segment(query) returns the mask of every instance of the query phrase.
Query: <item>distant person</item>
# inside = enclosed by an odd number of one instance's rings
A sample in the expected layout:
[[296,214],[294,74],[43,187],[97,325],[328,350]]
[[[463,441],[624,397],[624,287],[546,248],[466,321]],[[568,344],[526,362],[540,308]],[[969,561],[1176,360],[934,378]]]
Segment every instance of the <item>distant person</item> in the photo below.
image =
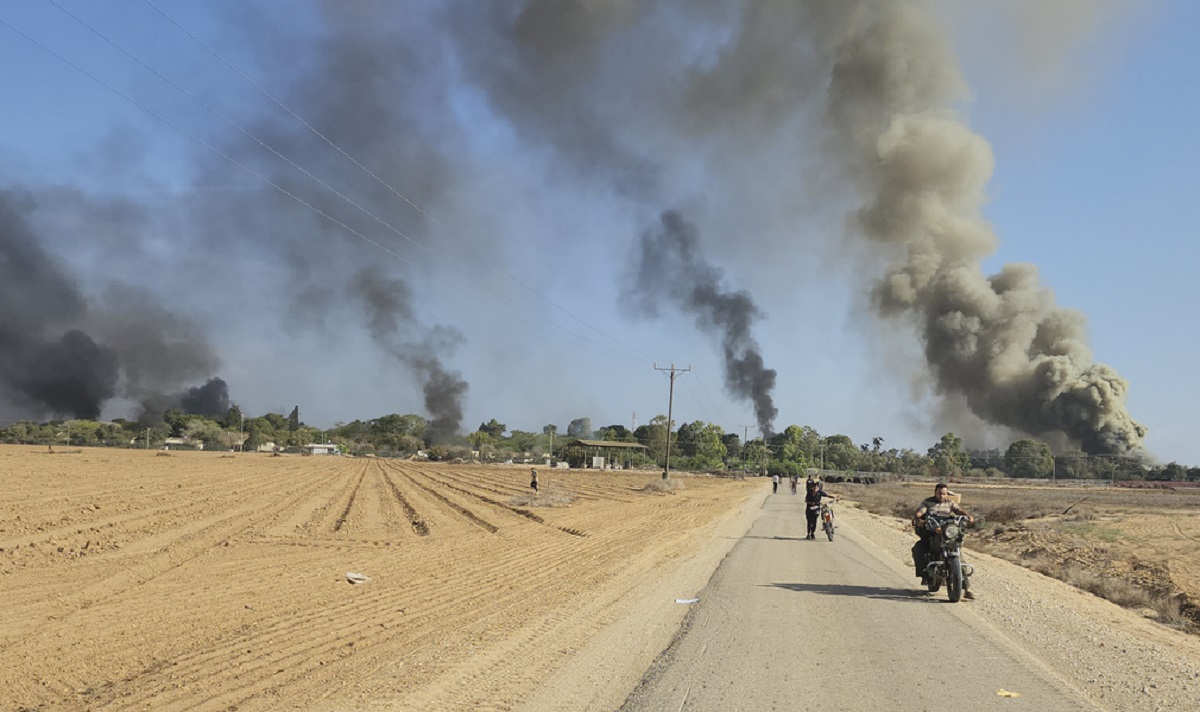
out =
[[537,495],[538,491],[538,476],[537,472],[535,468],[531,468],[531,478],[530,487]]
[[780,476],[777,474],[772,475],[773,494],[777,493],[778,487],[780,483]]
[[836,500],[836,496],[831,495],[825,492],[819,485],[819,483],[810,479],[806,483],[806,489],[805,500],[806,506],[805,510],[807,521],[807,532],[806,539],[815,539],[815,532],[818,518],[820,511],[822,498],[828,498]]

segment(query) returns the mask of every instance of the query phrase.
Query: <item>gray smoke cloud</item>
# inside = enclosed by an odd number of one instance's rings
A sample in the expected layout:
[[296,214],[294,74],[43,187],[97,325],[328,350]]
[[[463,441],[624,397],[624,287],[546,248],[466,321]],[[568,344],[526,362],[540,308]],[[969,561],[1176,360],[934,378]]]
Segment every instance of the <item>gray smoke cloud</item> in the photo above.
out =
[[429,328],[420,324],[415,311],[411,291],[404,282],[384,275],[377,267],[361,270],[351,285],[351,293],[362,302],[372,336],[378,344],[414,373],[423,385],[424,405],[432,417],[426,430],[433,443],[445,442],[458,432],[463,418],[463,400],[469,384],[457,373],[446,370],[438,355],[451,353],[463,340],[455,329],[443,326]]
[[960,96],[964,86],[954,58],[933,17],[920,5],[884,4],[852,26],[835,51],[836,61],[830,74],[828,124],[834,138],[831,147],[848,168],[865,201],[854,220],[854,228],[879,245],[892,261],[872,294],[880,315],[913,320],[919,327],[928,364],[941,394],[963,396],[973,413],[987,421],[1034,435],[1064,434],[1091,453],[1141,454],[1146,429],[1129,415],[1125,402],[1128,385],[1112,368],[1095,362],[1087,345],[1083,314],[1056,306],[1052,292],[1040,283],[1034,265],[1010,264],[988,277],[980,264],[995,248],[997,239],[980,213],[994,158],[986,141],[968,129],[952,110],[951,102]]
[[[398,12],[391,2],[317,2],[324,30],[317,45],[292,46],[287,38],[277,38],[261,61],[286,73],[292,68],[281,65],[292,52],[304,52],[310,65],[279,97],[290,111],[272,107],[247,124],[247,135],[232,131],[221,151],[299,199],[259,182],[243,194],[203,196],[190,214],[207,244],[222,244],[232,251],[249,250],[286,271],[282,284],[291,334],[326,333],[332,324],[344,324],[343,312],[365,312],[370,335],[382,350],[399,361],[422,391],[433,439],[445,441],[458,432],[468,383],[442,364],[464,339],[453,327],[422,327],[417,316],[433,307],[408,286],[414,271],[428,271],[435,260],[444,259],[439,242],[431,239],[428,214],[446,195],[465,195],[455,161],[459,137],[450,140],[445,75],[430,59],[440,40],[423,12]],[[222,157],[205,156],[200,181],[206,184],[246,183],[246,173]],[[249,23],[270,34],[270,18],[249,19]],[[388,264],[387,276],[376,266],[382,260]]]
[[[927,367],[941,396],[964,399],[972,412],[987,422],[1031,435],[1068,438],[1092,453],[1140,453],[1146,430],[1126,410],[1127,383],[1110,367],[1095,362],[1087,346],[1082,314],[1059,307],[1031,265],[1008,265],[994,275],[984,275],[981,261],[995,250],[997,239],[979,213],[992,165],[991,149],[952,109],[967,93],[948,36],[931,3],[869,0],[823,3],[766,0],[719,4],[575,2],[525,2],[516,13],[493,15],[497,27],[476,63],[496,103],[519,128],[556,143],[564,160],[601,177],[613,165],[647,165],[655,181],[639,186],[642,202],[660,201],[661,167],[680,157],[671,153],[676,146],[721,157],[745,155],[797,124],[795,117],[821,103],[825,136],[823,171],[851,181],[864,204],[853,217],[853,230],[871,242],[867,263],[890,262],[872,294],[878,316],[913,321],[924,346]],[[1077,36],[1087,7],[1059,5],[1044,11],[1028,3],[1006,20],[1035,25],[1041,46],[1062,46]],[[672,21],[717,38],[706,52],[671,51],[664,36]],[[702,297],[669,269],[653,276],[639,268],[647,288],[695,303]],[[637,248],[645,264],[655,264],[654,233],[647,233]],[[635,69],[650,77],[621,92],[612,86]],[[672,266],[711,266],[693,253],[680,253]],[[705,185],[705,190],[731,190],[716,176]],[[741,383],[734,367],[726,375],[729,383]],[[755,399],[761,422],[769,409]]]
[[[63,190],[38,196],[78,232],[81,226],[106,226],[92,248],[99,263],[118,252],[124,262],[169,248],[182,266],[169,287],[192,302],[224,299],[230,315],[248,304],[298,337],[326,333],[366,307],[369,333],[386,353],[398,355],[424,393],[429,415],[448,428],[458,426],[467,387],[445,364],[463,340],[455,329],[418,327],[428,322],[453,323],[427,288],[428,275],[469,252],[481,275],[543,231],[548,255],[573,253],[572,240],[592,239],[594,233],[541,227],[542,215],[600,209],[617,221],[668,205],[684,206],[691,226],[675,215],[633,242],[635,274],[657,259],[666,271],[640,281],[649,292],[694,316],[701,329],[720,335],[730,392],[752,401],[761,426],[774,418],[773,372],[765,367],[750,329],[762,314],[745,291],[726,291],[719,283],[734,261],[752,259],[778,292],[799,265],[816,262],[813,247],[831,252],[829,233],[801,229],[811,208],[837,211],[851,200],[853,241],[835,247],[857,259],[874,317],[911,325],[924,348],[927,372],[946,402],[962,400],[986,422],[1038,436],[1072,439],[1091,452],[1140,452],[1145,429],[1126,413],[1126,384],[1112,369],[1093,361],[1080,314],[1058,306],[1029,264],[983,274],[997,238],[979,214],[993,159],[988,145],[954,113],[967,92],[936,5],[922,0],[514,0],[498,2],[315,1],[317,24],[291,36],[270,5],[238,4],[221,32],[246,32],[253,43],[222,36],[219,45],[256,51],[263,83],[325,138],[255,92],[234,114],[273,151],[206,115],[203,135],[229,156],[326,214],[328,219],[223,159],[196,149],[194,190],[170,204],[116,205]],[[134,289],[90,300],[58,262],[29,247],[35,240],[5,241],[22,264],[15,283],[0,283],[6,306],[27,301],[38,308],[8,309],[0,316],[1,387],[6,401],[47,412],[91,412],[108,398],[125,395],[144,403],[212,377],[217,363],[198,328]],[[1087,25],[1088,3],[1065,3],[1046,14],[1035,1],[1012,13],[1013,25],[1037,22],[1038,47],[1057,48]],[[427,217],[495,214],[497,228],[463,229],[469,248],[453,254],[453,240]],[[477,181],[517,175],[530,183],[481,201]],[[147,238],[150,212],[173,213],[157,245]],[[359,205],[347,202],[281,158],[287,156]],[[41,366],[77,384],[78,403]],[[226,75],[212,94],[222,98],[242,82]],[[363,267],[399,255],[384,277]],[[387,247],[386,257],[332,219]],[[382,179],[375,180],[325,141],[351,154]],[[701,256],[695,233],[737,237],[708,241]],[[115,171],[127,155],[94,169]]]
[[[62,264],[43,249],[43,239],[31,225],[30,217],[39,206],[35,194],[0,190],[0,303],[5,307],[0,313],[0,397],[10,418],[71,417],[97,419],[106,403],[116,397],[151,399],[211,373],[218,365],[215,355],[191,320],[163,309],[150,295],[128,285],[112,284],[97,298],[91,299]],[[54,203],[55,209],[86,211],[88,205],[60,196]]]
[[776,371],[765,368],[759,345],[750,332],[752,325],[762,314],[747,291],[724,291],[720,286],[723,271],[703,258],[699,251],[697,229],[673,210],[662,213],[658,225],[643,232],[628,271],[623,299],[625,308],[636,314],[657,316],[659,302],[666,300],[685,314],[694,316],[698,328],[719,338],[723,356],[725,385],[731,395],[752,402],[758,427],[767,436],[773,433],[773,422],[778,412],[771,395],[776,379]]

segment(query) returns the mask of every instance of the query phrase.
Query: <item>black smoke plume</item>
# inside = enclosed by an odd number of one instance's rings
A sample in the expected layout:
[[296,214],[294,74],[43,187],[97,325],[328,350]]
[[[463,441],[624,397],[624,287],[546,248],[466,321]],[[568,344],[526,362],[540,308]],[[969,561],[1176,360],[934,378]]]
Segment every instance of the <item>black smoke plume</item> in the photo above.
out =
[[696,324],[702,331],[719,337],[725,369],[724,378],[726,387],[733,396],[752,402],[758,427],[766,435],[773,433],[773,422],[778,412],[770,394],[775,385],[776,371],[765,368],[758,344],[751,334],[751,326],[762,314],[746,291],[726,291],[721,288],[722,271],[705,260],[699,249],[697,230],[675,211],[666,211],[660,217],[659,224],[645,231],[637,244],[626,280],[625,307],[637,313],[653,316],[658,314],[658,304],[665,300],[684,313],[695,317]]
[[413,373],[422,384],[425,408],[431,417],[427,430],[432,443],[446,442],[458,432],[463,416],[462,401],[469,386],[458,373],[448,371],[440,361],[439,354],[450,353],[463,340],[459,332],[447,327],[428,328],[420,324],[413,308],[411,291],[403,281],[385,276],[377,267],[361,270],[352,284],[351,291],[363,304],[371,334],[377,343]]
[[217,358],[189,319],[169,313],[137,289],[113,284],[97,299],[91,301],[71,275],[44,250],[27,217],[38,205],[33,194],[0,190],[0,305],[0,404],[9,418],[67,417],[97,419],[106,403],[116,397],[151,398],[217,368]]

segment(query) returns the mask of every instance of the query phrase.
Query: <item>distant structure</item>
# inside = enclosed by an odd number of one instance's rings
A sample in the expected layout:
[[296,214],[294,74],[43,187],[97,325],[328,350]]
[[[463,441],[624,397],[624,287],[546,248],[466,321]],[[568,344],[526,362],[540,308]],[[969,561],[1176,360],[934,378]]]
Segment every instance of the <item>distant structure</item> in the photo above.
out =
[[572,467],[583,467],[589,469],[621,469],[622,456],[637,451],[648,451],[647,446],[634,442],[575,439],[568,442],[562,449],[562,458],[571,463]]

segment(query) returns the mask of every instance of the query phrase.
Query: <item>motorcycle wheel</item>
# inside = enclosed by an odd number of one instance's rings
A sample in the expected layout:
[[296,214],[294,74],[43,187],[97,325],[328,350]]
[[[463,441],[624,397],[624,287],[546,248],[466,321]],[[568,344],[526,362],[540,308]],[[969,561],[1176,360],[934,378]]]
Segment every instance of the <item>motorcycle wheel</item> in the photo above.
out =
[[961,565],[961,561],[957,558],[952,558],[947,563],[948,567],[947,592],[949,602],[958,602],[962,596],[963,588],[963,578]]
[[941,585],[940,572],[935,572],[932,576],[928,578],[927,588],[929,592],[934,593],[939,592]]
[[834,528],[833,524],[831,520],[828,519],[824,521],[824,529],[829,541],[833,541],[834,537]]

